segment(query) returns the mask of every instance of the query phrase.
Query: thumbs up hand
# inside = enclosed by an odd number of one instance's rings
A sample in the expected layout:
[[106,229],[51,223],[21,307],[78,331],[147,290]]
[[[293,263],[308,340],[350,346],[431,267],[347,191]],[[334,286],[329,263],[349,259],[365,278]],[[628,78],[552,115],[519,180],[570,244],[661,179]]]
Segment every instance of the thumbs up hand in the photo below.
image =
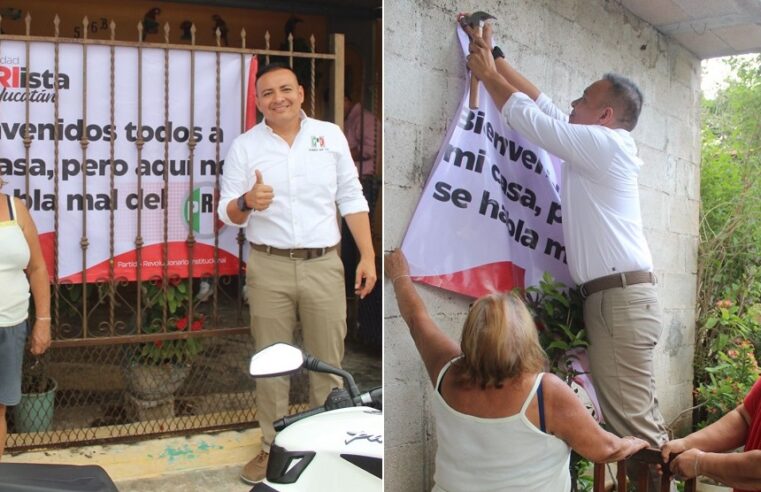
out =
[[264,184],[263,176],[259,169],[255,170],[256,180],[252,188],[246,195],[246,203],[255,210],[260,211],[266,210],[272,202],[274,197],[273,189],[271,186]]

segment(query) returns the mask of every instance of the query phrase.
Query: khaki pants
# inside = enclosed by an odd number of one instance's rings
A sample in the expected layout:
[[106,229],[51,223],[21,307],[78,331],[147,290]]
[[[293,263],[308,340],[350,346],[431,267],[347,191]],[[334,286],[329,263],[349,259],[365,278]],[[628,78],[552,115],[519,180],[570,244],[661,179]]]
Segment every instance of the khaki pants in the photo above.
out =
[[[657,287],[652,284],[644,283],[600,291],[589,296],[584,303],[584,320],[590,343],[589,352],[590,369],[604,419],[610,431],[619,436],[633,435],[649,442],[653,447],[659,447],[668,440],[668,435],[655,393],[655,385],[653,361],[655,348],[662,332],[662,312],[657,295]],[[658,490],[659,477],[652,469],[650,473],[651,490]],[[639,471],[631,470],[630,478]]]
[[[655,393],[654,364],[654,351],[662,332],[662,312],[657,295],[657,287],[652,284],[645,283],[600,291],[588,297],[584,304],[584,320],[590,343],[589,351],[590,369],[604,419],[610,431],[620,436],[632,435],[648,441],[651,446],[659,447],[668,440],[668,435]],[[658,475],[651,469],[650,480],[653,485],[659,483]],[[638,471],[631,470],[630,477]]]
[[[335,250],[321,257],[309,260],[296,260],[252,250],[249,256],[246,278],[250,305],[251,329],[257,351],[277,342],[292,343],[295,326],[300,322],[303,330],[304,347],[307,352],[335,367],[341,367],[344,351],[344,340],[346,333],[346,301],[344,287],[343,266]],[[262,449],[268,452],[275,435],[273,421],[288,413],[289,377],[257,378],[256,404],[257,415],[262,431]],[[310,406],[322,405],[332,388],[342,386],[342,380],[336,376],[309,372]]]

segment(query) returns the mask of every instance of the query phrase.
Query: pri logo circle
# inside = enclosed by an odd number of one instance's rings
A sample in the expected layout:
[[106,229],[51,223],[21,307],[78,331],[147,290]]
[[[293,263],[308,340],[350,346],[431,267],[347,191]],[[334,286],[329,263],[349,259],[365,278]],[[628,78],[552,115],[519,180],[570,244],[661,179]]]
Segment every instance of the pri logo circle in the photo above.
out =
[[224,223],[219,220],[216,213],[216,209],[218,201],[218,192],[215,188],[213,183],[202,183],[191,192],[185,199],[183,209],[183,216],[185,221],[199,238],[214,238],[215,224],[218,231],[224,227]]

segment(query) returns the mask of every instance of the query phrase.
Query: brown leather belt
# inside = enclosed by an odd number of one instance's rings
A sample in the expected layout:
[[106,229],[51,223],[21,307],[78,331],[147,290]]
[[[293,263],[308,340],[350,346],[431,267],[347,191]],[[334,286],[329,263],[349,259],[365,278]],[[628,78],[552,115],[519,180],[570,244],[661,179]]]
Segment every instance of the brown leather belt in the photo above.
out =
[[635,271],[609,275],[598,278],[585,283],[580,286],[580,293],[584,299],[597,292],[613,288],[622,288],[631,285],[645,283],[656,284],[656,278],[653,272],[645,271]]
[[257,244],[249,242],[251,248],[258,251],[278,256],[287,257],[293,260],[297,259],[308,260],[318,258],[336,249],[337,245],[321,248],[306,248],[284,249],[275,248],[270,246]]

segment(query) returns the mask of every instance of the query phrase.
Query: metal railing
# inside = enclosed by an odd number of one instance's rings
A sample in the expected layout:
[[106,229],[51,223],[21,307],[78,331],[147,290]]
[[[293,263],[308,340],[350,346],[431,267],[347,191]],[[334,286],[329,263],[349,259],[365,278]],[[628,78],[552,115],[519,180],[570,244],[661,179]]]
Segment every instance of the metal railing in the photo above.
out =
[[[627,468],[637,469],[637,476],[631,480],[636,482],[636,490],[644,492],[649,490],[649,468],[655,465],[661,465],[662,473],[659,486],[659,492],[670,492],[672,476],[667,464],[663,463],[660,450],[656,449],[643,449],[625,460],[617,462],[616,480],[617,484],[616,491],[627,491]],[[594,492],[606,492],[605,483],[605,477],[606,465],[597,463],[594,466]],[[696,479],[685,480],[684,492],[696,492]]]

